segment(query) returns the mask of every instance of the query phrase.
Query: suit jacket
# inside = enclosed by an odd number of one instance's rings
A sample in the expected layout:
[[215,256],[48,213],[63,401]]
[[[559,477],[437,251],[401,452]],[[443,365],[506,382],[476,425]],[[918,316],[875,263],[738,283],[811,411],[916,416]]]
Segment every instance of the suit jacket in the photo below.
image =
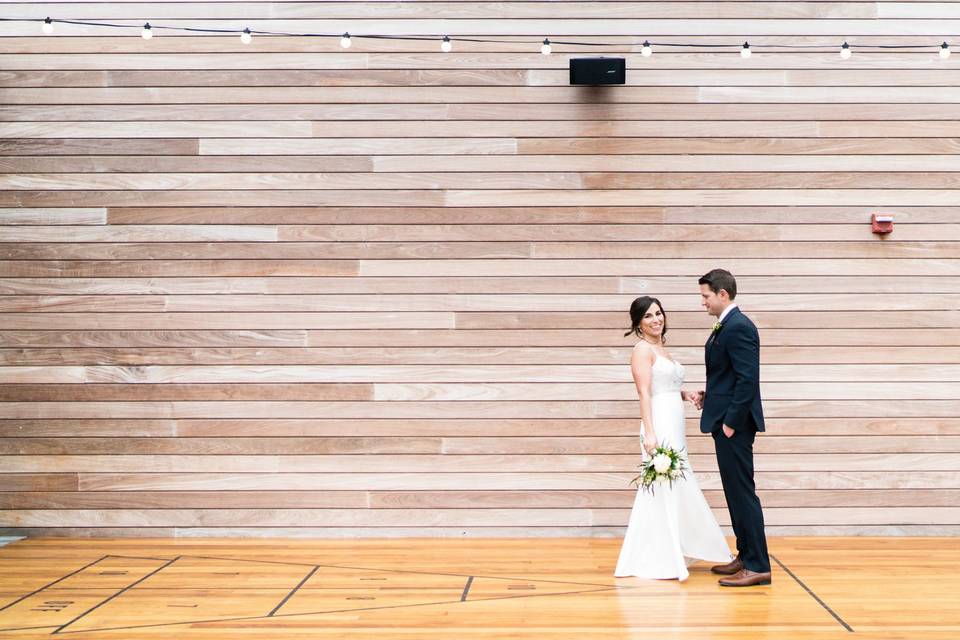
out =
[[753,322],[736,307],[724,319],[719,331],[712,333],[705,346],[706,374],[707,378],[700,426],[703,433],[709,433],[721,429],[723,423],[735,430],[754,429],[761,432],[765,430],[760,391],[760,345],[758,331]]

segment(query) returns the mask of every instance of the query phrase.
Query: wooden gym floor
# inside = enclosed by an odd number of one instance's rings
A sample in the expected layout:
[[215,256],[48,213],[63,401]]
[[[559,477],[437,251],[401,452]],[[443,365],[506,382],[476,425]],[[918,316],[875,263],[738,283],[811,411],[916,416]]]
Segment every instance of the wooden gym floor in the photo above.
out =
[[694,565],[687,583],[612,577],[619,539],[394,539],[365,540],[213,539],[27,539],[0,548],[0,634],[5,638],[49,638],[52,634],[74,638],[354,638],[634,638],[656,636],[675,638],[775,638],[782,640],[817,638],[957,639],[960,633],[960,538],[770,538],[775,577],[771,586],[736,589],[720,588],[706,563]]

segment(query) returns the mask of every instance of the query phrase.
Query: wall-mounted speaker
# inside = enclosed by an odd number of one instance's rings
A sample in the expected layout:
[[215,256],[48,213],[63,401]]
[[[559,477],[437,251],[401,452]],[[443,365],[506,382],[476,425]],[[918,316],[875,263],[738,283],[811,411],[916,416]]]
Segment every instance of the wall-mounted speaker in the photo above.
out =
[[602,85],[625,84],[626,58],[593,57],[595,58],[570,58],[569,64],[570,85]]

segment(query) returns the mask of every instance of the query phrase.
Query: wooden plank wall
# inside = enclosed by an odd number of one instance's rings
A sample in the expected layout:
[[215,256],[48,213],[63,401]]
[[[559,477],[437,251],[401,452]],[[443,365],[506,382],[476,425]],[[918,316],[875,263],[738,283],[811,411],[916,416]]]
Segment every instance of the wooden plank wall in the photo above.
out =
[[[342,33],[496,35],[512,43],[457,43],[450,54],[433,42],[361,40],[345,51],[337,39],[179,36],[161,30],[152,41],[91,27],[57,25],[57,36],[42,37],[36,23],[0,23],[0,341],[0,499],[2,532],[57,535],[615,535],[622,532],[634,494],[626,485],[638,460],[638,408],[627,365],[632,341],[624,338],[629,301],[640,294],[657,294],[668,308],[672,352],[687,365],[692,389],[703,383],[702,345],[712,322],[699,308],[697,276],[720,265],[740,276],[741,304],[761,327],[768,432],[758,440],[757,476],[771,534],[960,534],[960,250],[960,55],[941,61],[935,45],[960,29],[960,4],[913,2],[357,2],[0,3],[2,15]],[[628,87],[568,87],[567,58],[602,53],[628,57]],[[709,438],[700,437],[691,411],[689,450],[719,520],[728,523]],[[711,44],[750,40],[757,53],[746,61],[734,49],[638,53],[644,38]],[[929,49],[837,54],[843,38],[857,44],[930,44]],[[616,42],[607,48],[557,45],[549,58],[538,53],[541,37]],[[870,233],[869,215],[877,210],[896,214],[896,231],[884,241]],[[825,48],[764,50],[785,42]]]

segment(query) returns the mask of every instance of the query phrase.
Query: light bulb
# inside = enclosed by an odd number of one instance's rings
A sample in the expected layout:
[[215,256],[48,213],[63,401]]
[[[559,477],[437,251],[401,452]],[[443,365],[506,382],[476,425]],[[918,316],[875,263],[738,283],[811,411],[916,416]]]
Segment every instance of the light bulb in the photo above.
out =
[[450,52],[452,48],[452,42],[448,36],[444,36],[441,45],[441,50],[444,52]]
[[649,41],[644,41],[641,51],[641,55],[644,57],[649,57],[653,54],[652,48]]
[[951,53],[950,48],[947,42],[943,42],[941,46],[939,51],[939,55],[942,59],[946,59],[950,57]]
[[841,47],[840,54],[841,59],[848,59],[851,57],[852,53],[851,49],[848,43],[844,42]]
[[43,33],[49,35],[54,32],[54,27],[52,19],[48,16],[43,22],[41,29]]
[[249,28],[245,28],[240,36],[241,42],[245,44],[249,44],[252,40],[252,36],[251,32]]
[[550,55],[552,50],[549,39],[545,38],[541,47],[541,53],[544,55]]
[[740,54],[742,58],[750,58],[751,54],[750,46],[748,42],[745,42],[741,49]]
[[342,48],[350,48],[352,43],[350,34],[347,32],[345,32],[342,37],[340,43]]
[[151,39],[153,36],[151,25],[149,23],[145,23],[140,36],[144,39]]

